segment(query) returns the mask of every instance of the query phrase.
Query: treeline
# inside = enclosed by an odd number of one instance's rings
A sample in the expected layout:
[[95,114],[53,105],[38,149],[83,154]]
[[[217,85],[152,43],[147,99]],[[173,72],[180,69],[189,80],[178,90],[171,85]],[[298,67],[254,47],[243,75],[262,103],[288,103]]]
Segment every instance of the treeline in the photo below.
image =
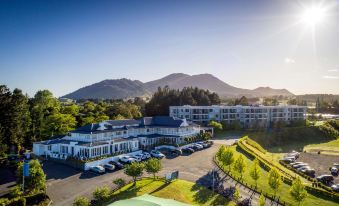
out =
[[58,135],[65,134],[69,131],[86,124],[112,119],[140,118],[145,107],[145,103],[142,99],[138,98],[128,101],[117,100],[107,101],[99,101],[95,103],[91,101],[86,101],[78,104],[71,102],[63,103],[53,96],[51,92],[47,90],[38,91],[31,99],[19,89],[15,89],[11,92],[8,87],[4,85],[0,85],[0,156],[6,153],[20,151],[23,147],[30,148],[33,142],[48,139],[54,135]]
[[155,92],[149,102],[145,106],[146,115],[150,116],[159,115],[169,115],[169,106],[179,106],[186,105],[203,106],[207,106],[216,104],[220,104],[220,99],[218,94],[210,92],[209,90],[205,90],[197,88],[190,87],[186,87],[181,90],[171,89],[167,86],[163,88],[159,87],[157,92]]

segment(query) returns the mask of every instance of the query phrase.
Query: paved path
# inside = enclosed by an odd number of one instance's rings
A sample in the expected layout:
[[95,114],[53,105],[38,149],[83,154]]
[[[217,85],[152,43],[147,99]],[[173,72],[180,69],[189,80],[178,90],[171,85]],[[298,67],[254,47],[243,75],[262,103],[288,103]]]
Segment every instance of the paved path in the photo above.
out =
[[[126,179],[129,179],[123,172],[122,170],[102,175],[96,175],[89,173],[82,173],[66,166],[50,162],[46,162],[44,166],[48,179],[47,184],[48,184],[47,193],[51,198],[56,206],[60,206],[71,205],[74,200],[77,196],[85,196],[91,199],[92,193],[96,187],[106,185],[112,187],[112,180],[119,177]],[[215,140],[215,144],[211,148],[196,152],[188,156],[181,156],[171,159],[166,158],[162,160],[163,164],[163,169],[159,174],[160,177],[171,171],[179,170],[179,178],[206,186],[211,186],[211,172],[214,168],[223,179],[223,183],[225,188],[236,185],[238,183],[231,178],[227,176],[221,171],[218,170],[213,161],[213,157],[221,144],[232,144],[235,140]],[[238,184],[239,191],[243,197],[253,197],[253,205],[256,205],[259,195]]]

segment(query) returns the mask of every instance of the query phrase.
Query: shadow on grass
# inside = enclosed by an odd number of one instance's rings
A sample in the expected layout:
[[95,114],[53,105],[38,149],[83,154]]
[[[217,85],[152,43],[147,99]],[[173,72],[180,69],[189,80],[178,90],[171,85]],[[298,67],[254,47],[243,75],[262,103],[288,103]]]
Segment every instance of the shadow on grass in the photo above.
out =
[[226,205],[229,201],[220,195],[212,191],[213,187],[215,191],[216,191],[220,189],[223,190],[223,183],[226,176],[222,177],[221,178],[220,173],[216,172],[211,172],[211,171],[200,177],[196,182],[196,184],[194,184],[191,190],[192,191],[196,192],[193,197],[194,201],[199,204],[205,204],[211,200],[210,205]]
[[168,182],[164,182],[161,186],[149,193],[151,194],[155,193],[159,191],[160,191],[165,188],[172,183]]

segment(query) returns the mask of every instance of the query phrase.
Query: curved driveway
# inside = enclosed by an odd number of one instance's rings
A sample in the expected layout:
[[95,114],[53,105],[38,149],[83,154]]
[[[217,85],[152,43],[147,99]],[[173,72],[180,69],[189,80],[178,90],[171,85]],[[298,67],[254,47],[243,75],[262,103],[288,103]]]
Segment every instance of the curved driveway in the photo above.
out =
[[[113,187],[112,180],[119,177],[129,180],[129,178],[124,174],[122,170],[102,175],[96,175],[89,173],[82,173],[66,166],[50,162],[45,162],[44,167],[47,177],[47,193],[53,201],[54,205],[72,205],[74,199],[78,196],[85,196],[91,199],[92,193],[96,187],[105,185]],[[214,140],[215,144],[211,147],[194,153],[188,156],[181,156],[171,159],[163,158],[163,170],[158,174],[163,177],[167,172],[179,170],[179,178],[193,182],[196,182],[205,186],[209,186],[212,184],[210,172],[215,169],[215,170],[223,180],[224,187],[228,187],[237,184],[234,180],[218,170],[213,161],[213,157],[221,144],[232,144],[234,140]],[[239,185],[237,185],[243,197],[247,197],[252,196],[254,205],[256,205],[258,195]]]

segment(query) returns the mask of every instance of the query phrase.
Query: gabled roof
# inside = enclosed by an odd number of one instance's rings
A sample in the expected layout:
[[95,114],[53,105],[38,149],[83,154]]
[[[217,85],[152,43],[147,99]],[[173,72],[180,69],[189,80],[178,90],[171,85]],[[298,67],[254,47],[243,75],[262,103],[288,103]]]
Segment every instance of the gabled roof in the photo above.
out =
[[141,121],[141,126],[163,126],[178,127],[183,126],[181,125],[185,122],[183,119],[175,118],[177,117],[163,116],[156,116],[152,117],[144,117],[140,119]]

